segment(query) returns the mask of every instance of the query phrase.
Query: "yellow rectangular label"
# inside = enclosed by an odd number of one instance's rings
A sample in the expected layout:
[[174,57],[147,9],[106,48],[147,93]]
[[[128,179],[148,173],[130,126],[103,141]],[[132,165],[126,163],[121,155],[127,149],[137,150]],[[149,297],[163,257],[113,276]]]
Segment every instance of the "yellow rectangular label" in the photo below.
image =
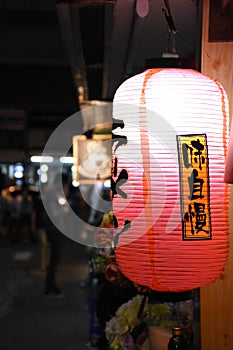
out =
[[187,240],[200,239],[211,239],[211,228],[210,205],[208,156],[207,139],[205,134],[197,135],[177,135],[179,161],[180,173],[180,182],[181,208],[183,228],[183,239]]

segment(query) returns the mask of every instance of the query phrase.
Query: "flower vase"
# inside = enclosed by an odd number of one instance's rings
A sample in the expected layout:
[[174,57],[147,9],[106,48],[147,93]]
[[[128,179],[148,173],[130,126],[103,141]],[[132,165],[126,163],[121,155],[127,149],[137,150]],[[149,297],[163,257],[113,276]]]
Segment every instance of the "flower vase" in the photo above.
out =
[[149,328],[149,336],[150,350],[167,350],[169,340],[172,334],[170,329],[166,329],[159,327],[150,325]]

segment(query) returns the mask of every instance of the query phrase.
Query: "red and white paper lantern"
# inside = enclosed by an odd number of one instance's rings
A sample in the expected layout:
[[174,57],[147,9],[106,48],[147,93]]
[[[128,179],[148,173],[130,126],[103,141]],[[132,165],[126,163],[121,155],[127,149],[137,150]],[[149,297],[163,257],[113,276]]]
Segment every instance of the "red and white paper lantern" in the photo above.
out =
[[[228,255],[228,204],[229,192],[228,185],[224,183],[224,173],[226,153],[228,142],[228,126],[229,122],[228,101],[226,94],[220,83],[195,70],[178,68],[166,68],[162,69],[150,69],[127,80],[116,91],[113,102],[113,117],[119,121],[119,127],[112,131],[118,139],[113,142],[115,172],[113,179],[116,185],[116,193],[113,198],[113,211],[118,221],[119,227],[123,227],[126,220],[130,220],[130,225],[119,237],[116,253],[117,261],[123,273],[132,281],[158,291],[176,292],[190,290],[213,282],[223,270]],[[118,182],[123,171],[129,179]],[[128,142],[121,143],[123,139]]]

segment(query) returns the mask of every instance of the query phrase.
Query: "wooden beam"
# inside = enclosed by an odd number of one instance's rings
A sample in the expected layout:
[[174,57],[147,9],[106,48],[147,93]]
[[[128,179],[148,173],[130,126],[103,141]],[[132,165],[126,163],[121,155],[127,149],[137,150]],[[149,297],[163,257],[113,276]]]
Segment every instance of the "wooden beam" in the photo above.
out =
[[[201,350],[232,350],[233,346],[233,316],[233,244],[233,197],[231,192],[229,210],[230,215],[229,219],[230,223],[229,245],[229,257],[223,273],[215,282],[208,286],[201,288],[200,293],[200,301],[201,345]],[[210,1],[218,1],[214,0],[203,0],[203,22],[202,45],[202,72],[218,80],[224,87],[228,95],[230,106],[230,115],[232,114],[233,98],[233,92],[232,88],[233,84],[233,42],[208,42],[209,24],[209,11]]]

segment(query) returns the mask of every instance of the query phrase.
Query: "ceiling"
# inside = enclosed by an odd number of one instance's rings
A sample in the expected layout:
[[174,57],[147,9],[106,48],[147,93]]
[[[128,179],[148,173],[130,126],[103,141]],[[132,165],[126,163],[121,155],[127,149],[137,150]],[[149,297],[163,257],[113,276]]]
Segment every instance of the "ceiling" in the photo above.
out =
[[[180,57],[195,57],[197,44],[197,9],[196,2],[191,0],[170,0],[170,3],[163,0],[78,0],[74,1],[62,1],[57,3],[57,10],[59,23],[76,84],[79,88],[79,93],[85,100],[102,99],[112,101],[115,91],[122,82],[129,77],[140,72],[144,69],[146,60],[152,57],[162,57],[163,53],[176,49]],[[177,31],[174,35],[170,31],[163,11],[166,3],[170,4],[170,9]]]
[[[32,150],[42,149],[50,133],[66,118],[94,100],[111,101],[118,86],[127,78],[144,70],[147,59],[161,57],[164,53],[174,51],[182,58],[196,58],[199,64],[201,27],[201,5],[197,6],[195,0],[170,0],[170,2],[162,0],[74,0],[66,1],[44,0],[1,0],[0,5],[0,122],[0,149],[0,161],[4,160],[8,154],[21,151],[28,153]],[[172,33],[165,16],[170,9],[177,31]]]

